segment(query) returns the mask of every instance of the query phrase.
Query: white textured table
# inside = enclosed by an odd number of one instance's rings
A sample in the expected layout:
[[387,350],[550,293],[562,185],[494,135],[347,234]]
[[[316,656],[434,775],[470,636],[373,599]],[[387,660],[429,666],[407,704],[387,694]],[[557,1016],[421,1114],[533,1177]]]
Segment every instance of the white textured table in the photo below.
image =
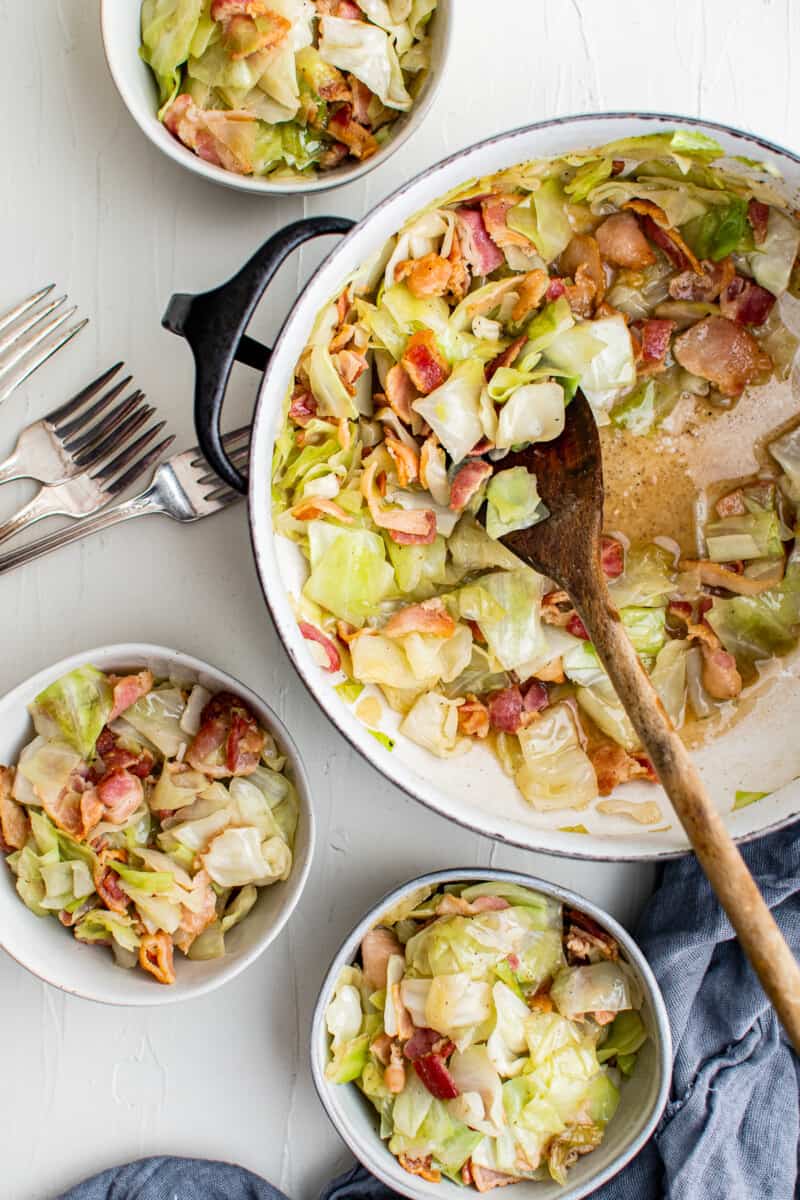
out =
[[[147,640],[183,648],[228,669],[269,699],[305,750],[318,816],[318,851],[310,883],[289,929],[258,963],[217,995],[161,1011],[111,1010],[63,996],[0,956],[2,1200],[46,1200],[91,1172],[137,1156],[163,1152],[237,1160],[282,1186],[294,1200],[309,1200],[348,1157],[315,1097],[307,1066],[307,1024],[328,957],[359,915],[386,887],[428,868],[465,864],[519,867],[574,886],[630,922],[653,883],[650,867],[572,863],[502,847],[441,820],[400,793],[354,755],[299,685],[269,622],[252,565],[244,506],[188,530],[152,517],[75,546],[0,581],[0,690],[77,649],[114,641]],[[800,103],[790,80],[791,52],[800,34],[800,13],[792,0],[643,3],[639,0],[455,0],[459,19],[452,63],[441,97],[420,134],[365,181],[306,202],[242,196],[192,178],[153,149],[131,122],[106,75],[95,5],[83,0],[0,0],[4,40],[0,74],[5,118],[0,230],[0,308],[54,278],[93,320],[89,329],[0,413],[0,454],[26,418],[39,415],[121,356],[185,445],[192,444],[190,354],[183,344],[160,329],[159,319],[172,290],[198,291],[225,279],[276,227],[307,212],[357,216],[417,170],[473,140],[545,116],[600,109],[659,109],[724,120],[798,148]],[[259,319],[257,333],[270,337],[323,243],[282,270]],[[233,391],[244,416],[256,377],[243,370]],[[2,512],[27,493],[3,488]]]

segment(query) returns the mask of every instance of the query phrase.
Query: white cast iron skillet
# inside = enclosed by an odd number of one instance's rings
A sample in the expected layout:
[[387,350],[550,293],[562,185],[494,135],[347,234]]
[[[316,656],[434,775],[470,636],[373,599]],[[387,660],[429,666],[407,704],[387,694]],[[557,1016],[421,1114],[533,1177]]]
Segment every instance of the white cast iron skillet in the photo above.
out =
[[[229,284],[198,297],[174,296],[163,323],[189,340],[196,358],[196,417],[201,448],[227,481],[245,491],[246,483],[225,458],[219,436],[219,413],[234,358],[264,371],[253,423],[249,484],[252,543],[264,594],[286,648],[310,692],[346,738],[387,777],[434,810],[482,833],[536,850],[595,859],[653,859],[684,853],[688,847],[683,831],[662,794],[663,824],[651,830],[590,810],[541,814],[529,807],[489,751],[477,745],[460,758],[441,760],[396,733],[397,716],[386,709],[381,726],[397,743],[391,752],[379,743],[333,690],[329,677],[315,665],[300,634],[290,600],[303,584],[304,568],[298,548],[273,533],[269,496],[273,446],[281,427],[286,393],[317,313],[342,287],[347,278],[413,216],[459,185],[517,163],[600,145],[617,139],[690,126],[716,139],[730,155],[771,162],[783,175],[788,199],[800,192],[800,156],[727,126],[667,115],[614,113],[551,120],[503,134],[456,154],[417,176],[381,203],[356,226],[341,218],[311,218],[292,224],[269,240]],[[698,767],[736,838],[748,837],[790,821],[800,810],[800,741],[785,734],[800,723],[800,690],[794,668],[784,662],[778,679],[728,732],[697,752]],[[324,234],[347,234],[324,261],[294,305],[271,352],[243,334],[257,304],[282,260],[305,240]],[[765,798],[732,812],[738,791],[771,793]],[[625,795],[632,799],[655,796],[654,785],[627,784]]]

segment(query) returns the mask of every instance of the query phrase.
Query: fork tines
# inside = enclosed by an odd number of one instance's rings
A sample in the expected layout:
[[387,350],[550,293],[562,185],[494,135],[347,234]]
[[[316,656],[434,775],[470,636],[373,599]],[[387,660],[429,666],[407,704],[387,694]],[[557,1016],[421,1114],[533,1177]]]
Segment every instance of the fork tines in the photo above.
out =
[[89,322],[85,319],[69,325],[77,310],[75,306],[65,307],[66,296],[51,298],[55,285],[51,284],[39,290],[22,302],[0,315],[0,404],[40,366],[75,336]]

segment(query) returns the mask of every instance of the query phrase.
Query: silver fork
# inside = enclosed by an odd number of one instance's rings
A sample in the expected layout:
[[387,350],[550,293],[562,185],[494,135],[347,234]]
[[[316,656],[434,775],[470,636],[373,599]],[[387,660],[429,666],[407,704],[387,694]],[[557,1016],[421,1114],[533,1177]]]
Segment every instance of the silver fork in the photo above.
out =
[[102,457],[105,442],[109,435],[115,434],[117,438],[136,431],[155,410],[140,404],[145,395],[139,390],[135,391],[110,412],[106,411],[132,380],[129,374],[106,391],[89,407],[85,407],[119,371],[123,365],[120,361],[67,402],[23,430],[12,453],[0,466],[0,484],[22,478],[31,478],[47,484],[61,483],[98,463]]
[[60,484],[42,486],[35,496],[10,519],[0,526],[0,544],[30,525],[50,516],[61,515],[77,518],[95,513],[112,499],[126,490],[163,452],[174,441],[174,436],[169,436],[148,452],[142,453],[164,426],[164,421],[158,422],[108,461],[108,455],[123,444],[132,434],[131,421],[140,424],[155,410],[145,408],[143,417],[134,415],[104,441],[99,460],[107,459],[92,474],[88,470]]
[[75,306],[63,308],[67,296],[50,298],[55,285],[51,284],[33,294],[20,304],[0,315],[0,403],[6,400],[29,376],[84,328],[89,320],[85,319],[64,327],[77,310]]
[[[0,575],[37,559],[57,549],[136,517],[147,515],[162,514],[183,523],[189,523],[213,514],[243,498],[240,494],[227,487],[211,469],[196,446],[171,458],[158,466],[149,486],[137,496],[106,509],[97,515],[80,519],[68,526],[0,557]],[[223,441],[235,465],[241,469],[246,463],[249,451],[249,427],[243,427],[225,436]]]

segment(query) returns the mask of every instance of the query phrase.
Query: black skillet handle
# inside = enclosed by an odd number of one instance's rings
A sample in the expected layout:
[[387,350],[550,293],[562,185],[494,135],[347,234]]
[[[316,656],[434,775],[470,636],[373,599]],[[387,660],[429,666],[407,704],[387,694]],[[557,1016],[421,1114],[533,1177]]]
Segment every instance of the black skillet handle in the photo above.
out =
[[355,223],[349,219],[331,216],[306,218],[292,223],[268,239],[242,269],[226,283],[211,291],[196,295],[174,294],[161,321],[165,328],[186,338],[193,352],[196,370],[194,412],[199,446],[208,462],[227,484],[241,493],[247,493],[247,481],[231,462],[224,448],[220,431],[221,410],[235,359],[263,373],[272,351],[244,333],[257,305],[278,269],[291,252],[308,240],[324,235],[348,233]]

